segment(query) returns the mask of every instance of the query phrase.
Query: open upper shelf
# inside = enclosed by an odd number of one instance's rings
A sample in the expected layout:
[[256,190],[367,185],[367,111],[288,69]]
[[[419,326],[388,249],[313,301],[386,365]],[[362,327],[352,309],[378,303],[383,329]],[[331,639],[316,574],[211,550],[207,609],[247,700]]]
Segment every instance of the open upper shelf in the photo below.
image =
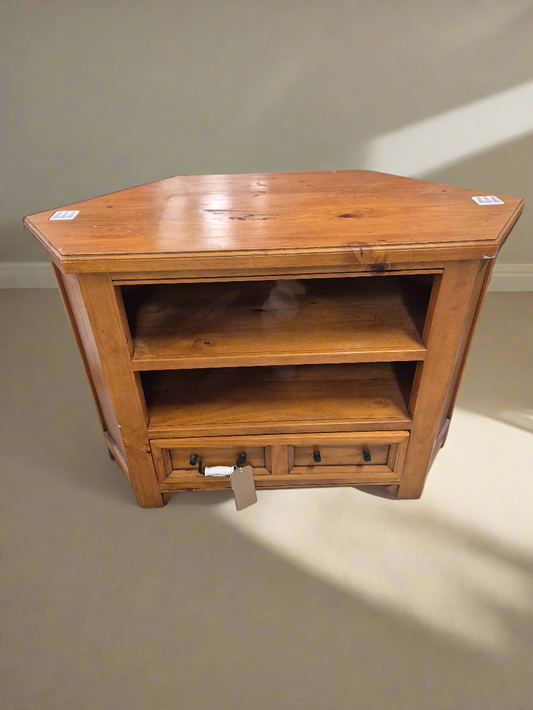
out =
[[366,363],[361,364],[309,365],[300,366],[204,369],[184,371],[166,371],[141,373],[148,410],[150,434],[213,435],[218,433],[239,434],[256,430],[274,432],[297,431],[304,425],[316,425],[320,431],[341,431],[345,425],[377,425],[381,428],[409,428],[411,421],[406,404],[413,378],[414,363]]
[[355,278],[330,278],[295,281],[249,281],[222,283],[198,283],[151,285],[124,292],[124,301],[134,345],[132,365],[135,370],[177,369],[320,363],[423,360],[427,351],[421,337],[430,293],[430,286],[402,276],[376,276]]

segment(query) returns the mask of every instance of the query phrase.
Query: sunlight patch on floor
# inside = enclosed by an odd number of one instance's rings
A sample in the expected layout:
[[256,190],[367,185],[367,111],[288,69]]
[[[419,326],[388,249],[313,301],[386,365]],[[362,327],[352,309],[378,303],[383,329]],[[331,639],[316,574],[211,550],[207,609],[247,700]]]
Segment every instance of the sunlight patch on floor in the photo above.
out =
[[515,407],[511,409],[505,409],[500,414],[500,418],[504,421],[516,426],[520,427],[528,431],[533,432],[533,409],[529,409],[521,407]]
[[224,520],[307,571],[359,596],[413,617],[434,628],[467,641],[485,651],[504,652],[509,639],[508,624],[513,613],[533,614],[533,516],[531,512],[533,497],[533,436],[527,432],[470,412],[457,409],[446,446],[440,453],[421,501],[388,501],[349,488],[259,492],[259,504],[237,514],[232,499],[223,503],[217,511]]

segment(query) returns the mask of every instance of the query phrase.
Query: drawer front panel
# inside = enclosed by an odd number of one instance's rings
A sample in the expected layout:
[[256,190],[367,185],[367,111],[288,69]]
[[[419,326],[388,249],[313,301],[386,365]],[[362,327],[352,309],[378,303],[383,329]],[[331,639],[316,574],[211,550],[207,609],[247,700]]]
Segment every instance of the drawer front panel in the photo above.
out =
[[[161,491],[230,489],[229,477],[207,477],[198,471],[198,466],[190,466],[190,455],[195,454],[202,462],[202,467],[219,465],[232,466],[241,453],[246,453],[246,463],[253,467],[256,488],[282,488],[316,486],[387,485],[399,483],[409,437],[408,431],[384,431],[311,434],[192,438],[188,439],[159,439],[151,441],[152,453]],[[365,460],[364,451],[370,453],[370,460]]]
[[172,470],[182,472],[188,475],[198,466],[192,467],[189,462],[190,456],[193,453],[197,455],[198,459],[202,460],[203,466],[211,466],[215,465],[230,466],[235,465],[237,459],[241,453],[246,453],[246,463],[252,466],[257,473],[265,474],[271,471],[266,469],[269,457],[268,447],[250,447],[241,445],[240,449],[238,445],[222,447],[203,446],[199,445],[193,451],[191,447],[183,448],[171,448],[169,451]]
[[[371,456],[371,463],[387,465],[391,445],[383,444],[377,444],[365,446],[364,444],[356,445],[335,446],[321,445],[319,438],[315,445],[307,446],[298,446],[294,447],[294,458],[293,465],[298,467],[305,466],[309,466],[313,467],[318,466],[323,467],[344,465],[344,466],[367,465],[364,459],[363,450],[368,450]],[[314,454],[317,450],[320,454],[321,462],[317,463],[314,459]]]
[[272,446],[266,441],[252,442],[246,437],[211,437],[207,438],[152,440],[151,445],[153,459],[161,491],[190,490],[218,490],[231,488],[229,476],[206,476],[199,471],[198,465],[190,465],[190,455],[195,454],[203,469],[213,466],[234,466],[238,457],[242,454],[246,454],[246,464],[252,466],[255,480],[271,476],[272,467]]

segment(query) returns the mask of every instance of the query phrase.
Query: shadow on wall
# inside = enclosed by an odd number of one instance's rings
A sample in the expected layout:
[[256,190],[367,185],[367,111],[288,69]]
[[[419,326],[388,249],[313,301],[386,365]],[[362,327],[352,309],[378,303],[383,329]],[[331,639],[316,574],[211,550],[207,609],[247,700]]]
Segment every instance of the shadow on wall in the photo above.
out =
[[[462,187],[473,188],[490,193],[492,191],[515,196],[524,197],[529,201],[510,237],[503,247],[498,259],[507,263],[533,263],[533,210],[532,195],[533,133],[464,160],[452,166],[433,171],[423,176],[427,179]],[[531,309],[526,317],[531,322],[533,316]],[[533,122],[533,109],[531,113]],[[533,95],[531,104],[533,107]]]
[[533,432],[533,331],[532,325],[533,303],[533,293],[488,293],[482,312],[459,393],[458,406]]
[[[320,2],[202,3],[156,0],[149,5],[135,4],[125,13],[121,3],[96,2],[67,6],[58,0],[43,5],[14,2],[9,9],[10,36],[5,44],[7,157],[5,199],[0,226],[3,249],[0,259],[40,258],[40,252],[20,230],[21,215],[175,174],[387,167],[387,157],[373,165],[370,145],[381,137],[520,86],[528,86],[533,78],[533,58],[530,39],[533,28],[533,2],[525,0],[426,3],[420,0],[355,3],[345,0],[329,5]],[[479,114],[481,156],[458,161],[441,175],[436,164],[428,177],[528,198],[532,191],[531,142],[526,137],[513,144],[513,128],[524,131],[502,103]],[[507,262],[533,261],[529,234],[533,217],[526,211],[504,253]],[[426,149],[414,134],[411,152],[423,159]],[[495,126],[493,146],[487,125]],[[28,112],[27,97],[38,110]]]

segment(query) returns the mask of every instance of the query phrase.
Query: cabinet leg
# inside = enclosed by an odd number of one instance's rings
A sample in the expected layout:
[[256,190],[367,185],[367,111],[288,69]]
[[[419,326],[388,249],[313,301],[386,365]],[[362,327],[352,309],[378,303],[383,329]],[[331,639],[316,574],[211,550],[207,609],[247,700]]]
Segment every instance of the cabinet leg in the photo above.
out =
[[121,295],[114,286],[108,274],[81,274],[75,278],[75,286],[79,291],[82,314],[91,333],[93,346],[98,353],[105,389],[111,403],[123,448],[126,470],[139,506],[143,508],[163,507],[164,503],[157,479],[146,429],[148,417],[139,373],[133,372],[131,366],[132,343],[126,326]]

